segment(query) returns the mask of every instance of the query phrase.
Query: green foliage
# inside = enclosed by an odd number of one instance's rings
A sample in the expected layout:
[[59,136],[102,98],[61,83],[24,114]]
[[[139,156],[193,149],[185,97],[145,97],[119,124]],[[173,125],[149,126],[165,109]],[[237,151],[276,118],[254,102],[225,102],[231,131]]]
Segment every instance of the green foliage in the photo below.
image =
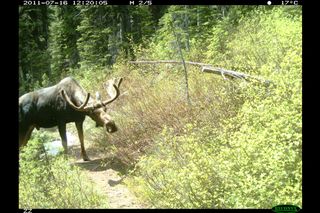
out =
[[219,121],[228,117],[234,116],[242,102],[239,92],[234,84],[226,84],[220,77],[216,78],[211,75],[199,75],[198,70],[189,69],[189,83],[191,106],[186,102],[183,81],[184,79],[182,73],[170,66],[144,66],[140,69],[136,67],[131,67],[128,69],[126,64],[116,64],[113,68],[114,72],[109,76],[106,79],[116,76],[126,76],[120,88],[122,94],[117,101],[108,106],[109,112],[119,128],[118,132],[100,137],[101,146],[108,147],[108,150],[116,148],[117,157],[129,165],[134,165],[141,156],[147,152],[154,142],[154,136],[160,133],[165,125],[173,129],[177,132],[181,132],[184,125],[197,120],[203,125],[210,123],[217,127],[219,126]]
[[187,51],[189,48],[189,34],[187,33],[188,11],[188,6],[170,6],[167,13],[163,15],[159,22],[160,27],[153,39],[153,41],[150,45],[150,56],[148,57],[159,59],[164,59],[168,58],[172,59],[179,58],[177,43],[176,39],[173,32],[175,31],[177,35],[179,35],[181,41],[182,49]]
[[52,76],[56,79],[60,79],[65,76],[69,69],[76,68],[80,67],[78,63],[80,59],[79,56],[79,52],[77,46],[77,41],[80,36],[79,32],[75,30],[80,23],[79,15],[79,10],[75,7],[57,7],[49,8],[53,11],[51,24],[50,27],[50,38],[49,47],[50,53],[52,57],[51,67],[52,71]]
[[142,157],[137,166],[139,178],[134,181],[139,181],[139,185],[144,189],[142,194],[154,207],[169,208],[215,208],[217,203],[211,202],[218,198],[218,194],[212,190],[217,185],[222,184],[222,178],[217,171],[219,167],[214,160],[214,154],[219,151],[218,147],[226,144],[220,144],[215,140],[216,134],[209,126],[204,127],[200,129],[197,123],[188,123],[183,130],[183,135],[175,135],[173,129],[164,128],[162,133],[159,136],[152,155]]
[[21,90],[28,90],[32,89],[32,85],[41,79],[43,73],[50,74],[50,55],[48,51],[47,52],[48,38],[49,37],[48,30],[49,20],[47,7],[25,6],[19,8],[19,85]]
[[207,49],[208,44],[207,41],[210,36],[210,32],[213,26],[215,26],[217,22],[223,18],[228,8],[224,6],[192,6],[188,5],[180,6],[176,5],[168,7],[167,13],[164,14],[159,21],[159,28],[156,32],[150,44],[150,48],[146,50],[148,58],[163,59],[180,59],[179,57],[177,43],[173,31],[179,36],[183,53],[188,58],[203,61],[203,55]]
[[133,7],[135,8],[124,6],[88,7],[78,6],[82,18],[80,24],[77,28],[77,30],[81,35],[77,42],[77,44],[80,54],[81,60],[83,65],[93,65],[106,66],[115,63],[117,55],[124,49],[128,58],[132,52],[132,46],[141,42],[153,32],[151,25],[151,15],[147,7]]
[[79,7],[80,13],[82,17],[80,24],[77,28],[77,31],[82,35],[77,42],[77,45],[79,49],[81,59],[84,63],[104,65],[109,64],[111,56],[108,52],[108,46],[111,45],[110,36],[112,28],[106,23],[110,21],[106,18],[101,18],[112,11],[110,7]]
[[[255,9],[245,8],[244,12],[238,14],[229,8],[230,17],[226,17],[212,30],[213,35],[207,56],[211,63],[249,73],[263,76],[271,80],[274,84],[268,85],[240,82],[237,85],[234,81],[228,88],[229,93],[218,92],[216,99],[225,103],[229,106],[236,102],[243,104],[232,114],[216,121],[210,120],[210,116],[204,116],[194,117],[183,125],[182,131],[178,131],[173,127],[164,127],[162,133],[158,135],[148,155],[141,157],[134,172],[135,177],[128,182],[141,198],[158,208],[270,208],[279,204],[289,204],[302,206],[302,98],[301,71],[302,67],[301,48],[301,8],[292,9],[288,13],[287,9],[277,7],[270,9],[260,7]],[[202,105],[205,109],[212,110],[217,106],[217,102],[210,102]],[[199,90],[204,93],[209,91],[208,84],[200,83]],[[221,115],[222,109],[218,109],[216,114]],[[237,15],[240,20],[233,21]],[[206,94],[207,99],[213,94]],[[231,94],[238,93],[232,98]],[[201,106],[198,102],[196,106]]]
[[[301,17],[298,12],[302,9],[298,7],[293,8],[297,14],[293,17],[289,15],[283,7],[275,7],[271,10],[267,10],[263,5],[254,10],[250,10],[246,14],[246,16],[240,15],[239,19],[236,26],[232,25],[230,15],[217,24],[212,30],[212,36],[209,45],[209,50],[207,54],[208,61],[212,64],[223,67],[245,72],[249,74],[268,75],[276,71],[280,71],[280,64],[285,57],[288,57],[288,49],[301,55],[301,34],[302,24]],[[258,71],[266,65],[270,69],[268,73],[262,73]]]
[[[50,78],[52,82],[58,82],[61,78],[82,70],[77,70],[81,66],[85,71],[89,67],[109,67],[116,62],[118,56],[124,53],[126,58],[133,58],[135,46],[141,44],[146,45],[155,29],[152,24],[157,22],[158,16],[152,17],[151,10],[148,6],[133,7],[125,6],[78,6],[74,7],[56,6],[45,6],[41,7],[27,6],[19,7],[19,71],[20,93],[22,94],[39,87],[44,87],[41,77],[45,74]],[[152,11],[157,14],[158,9]]]
[[[57,78],[72,74],[88,92],[103,91],[102,83],[112,77],[126,76],[120,88],[122,94],[117,101],[108,106],[109,112],[119,127],[119,131],[111,135],[104,134],[103,130],[90,131],[90,137],[97,141],[95,148],[107,149],[130,166],[137,165],[127,182],[140,198],[159,208],[268,208],[280,204],[292,204],[301,206],[302,168],[301,154],[302,144],[302,121],[301,114],[302,102],[301,63],[302,34],[301,7],[243,6],[169,6],[152,9],[145,7],[86,7],[80,6],[64,13],[56,8],[51,30],[57,30],[57,35],[52,31],[51,55],[56,61],[50,64]],[[59,206],[76,207],[103,206],[101,199],[87,186],[76,178],[80,172],[60,159],[49,159],[39,152],[41,147],[33,150],[31,146],[29,151],[35,154],[21,155],[20,166],[20,200],[23,208],[28,205],[55,208]],[[128,67],[127,58],[168,59],[180,59],[173,30],[179,35],[185,59],[208,63],[221,67],[263,77],[272,81],[269,86],[258,83],[232,80],[226,81],[220,76],[202,73],[196,68],[188,67],[191,106],[187,104],[184,97],[183,75],[181,67],[172,64]],[[32,72],[24,72],[28,58],[22,59],[19,68],[21,80],[29,79],[35,88],[49,84],[50,75],[41,74],[35,79]],[[21,32],[21,52],[26,55],[27,46],[34,49],[33,43],[26,40],[27,36]],[[26,32],[34,27],[26,14],[20,31]],[[80,59],[70,60],[71,55],[78,51]],[[75,66],[68,64],[65,68],[63,63],[73,61]],[[26,84],[21,84],[21,90],[28,90]],[[85,194],[74,192],[88,190]],[[106,92],[102,92],[102,97],[107,97]],[[78,21],[70,23],[74,19]]]
[[19,166],[19,208],[35,209],[36,208],[107,208],[108,205],[104,196],[100,195],[89,181],[81,170],[77,167],[70,165],[63,156],[53,157],[46,154],[43,144],[49,138],[44,134],[40,134],[28,142],[28,146],[23,149],[20,154]]

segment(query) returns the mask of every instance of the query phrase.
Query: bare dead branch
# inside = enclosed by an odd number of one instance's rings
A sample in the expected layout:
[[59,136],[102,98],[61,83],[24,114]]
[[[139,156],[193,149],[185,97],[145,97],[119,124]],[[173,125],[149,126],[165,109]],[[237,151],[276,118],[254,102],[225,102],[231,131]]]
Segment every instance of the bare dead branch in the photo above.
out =
[[[212,65],[203,63],[187,61],[185,61],[185,64],[199,66],[203,69],[200,71],[208,73],[219,74],[225,79],[227,78],[225,77],[243,79],[247,80],[251,80],[253,79],[267,84],[271,83],[271,81],[258,77],[243,73],[237,71],[222,69],[224,68],[213,67]],[[157,61],[129,61],[130,64],[155,64],[166,63],[179,64],[183,63],[182,61],[170,60],[159,60]]]
[[[157,61],[129,61],[129,63],[134,64],[151,64],[168,63],[179,64],[183,63],[182,61],[170,60],[161,60]],[[186,64],[194,65],[202,67],[203,66],[212,66],[209,64],[201,63],[197,62],[185,61],[185,65]]]
[[227,70],[225,69],[208,66],[203,66],[202,68],[202,72],[218,74],[220,74],[224,76],[227,76],[232,78],[236,78],[248,80],[253,79],[267,84],[272,83],[270,82],[272,81],[268,80],[258,77],[254,76],[243,73],[238,72],[231,70]]

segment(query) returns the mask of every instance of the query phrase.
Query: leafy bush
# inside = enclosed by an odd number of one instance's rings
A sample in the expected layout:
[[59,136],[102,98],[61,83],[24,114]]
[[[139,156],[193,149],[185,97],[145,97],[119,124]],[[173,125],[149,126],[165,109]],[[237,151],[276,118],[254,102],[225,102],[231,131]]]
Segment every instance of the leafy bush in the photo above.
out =
[[[244,15],[240,15],[238,23],[234,26],[230,21],[231,17],[229,16],[219,22],[212,30],[212,36],[209,42],[209,51],[206,53],[208,61],[216,66],[219,66],[245,72],[249,74],[264,75],[269,75],[272,73],[280,71],[281,62],[288,56],[288,50],[295,51],[298,56],[301,56],[301,38],[302,34],[301,7],[290,8],[295,12],[287,12],[288,8],[278,7],[274,7],[270,10],[264,6],[260,6],[259,8],[252,10]],[[262,73],[260,69],[267,66],[270,72]],[[238,10],[241,8],[232,7],[233,10]]]
[[[215,186],[222,184],[223,181],[218,172],[219,167],[214,160],[214,153],[218,153],[221,146],[226,144],[219,144],[215,141],[216,133],[213,128],[208,126],[201,128],[195,123],[189,123],[183,130],[184,134],[180,135],[175,135],[173,129],[168,128],[164,128],[163,132],[159,135],[157,142],[154,146],[153,155],[142,157],[136,168],[136,175],[138,176],[133,183],[141,188],[134,187],[143,198],[150,202],[153,206],[163,208],[211,208],[217,206],[213,201],[218,198],[218,194],[214,190]],[[129,185],[132,184],[129,180]]]
[[25,209],[44,208],[107,208],[108,206],[106,198],[97,192],[91,182],[90,183],[82,171],[77,167],[70,165],[63,156],[52,157],[47,155],[44,149],[43,143],[46,141],[46,137],[42,135],[35,137],[29,141],[27,146],[21,150],[19,164],[20,162],[19,175],[19,208]]
[[[141,198],[148,201],[155,207],[163,208],[270,208],[279,204],[287,204],[302,205],[302,115],[302,98],[301,71],[302,67],[301,48],[301,8],[294,9],[297,15],[283,8],[274,8],[266,11],[264,7],[246,12],[246,16],[242,17],[232,29],[230,22],[222,22],[214,28],[212,42],[208,54],[208,60],[223,67],[232,68],[252,74],[263,76],[273,81],[272,85],[240,82],[233,87],[221,87],[234,90],[238,95],[233,95],[234,103],[229,95],[235,92],[226,93],[218,92],[216,98],[221,101],[226,110],[235,103],[244,103],[234,109],[230,115],[217,120],[218,126],[207,116],[194,116],[193,121],[184,122],[183,131],[178,131],[172,126],[164,127],[162,133],[158,135],[149,155],[141,158],[135,169],[135,177],[128,182]],[[205,105],[205,109],[212,110],[217,106],[218,101]],[[208,84],[202,83],[198,91],[208,92]],[[221,116],[224,111],[218,107],[217,114]],[[198,103],[199,107],[203,103],[204,99]],[[211,94],[203,96],[209,98]],[[219,39],[222,39],[221,48]]]

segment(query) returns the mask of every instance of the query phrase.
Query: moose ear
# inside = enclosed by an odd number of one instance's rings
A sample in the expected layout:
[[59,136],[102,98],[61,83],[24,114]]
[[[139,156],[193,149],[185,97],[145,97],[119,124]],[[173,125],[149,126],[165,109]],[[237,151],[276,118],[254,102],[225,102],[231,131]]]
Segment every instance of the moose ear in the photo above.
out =
[[99,92],[97,90],[96,95],[96,99],[97,101],[101,101],[101,96]]

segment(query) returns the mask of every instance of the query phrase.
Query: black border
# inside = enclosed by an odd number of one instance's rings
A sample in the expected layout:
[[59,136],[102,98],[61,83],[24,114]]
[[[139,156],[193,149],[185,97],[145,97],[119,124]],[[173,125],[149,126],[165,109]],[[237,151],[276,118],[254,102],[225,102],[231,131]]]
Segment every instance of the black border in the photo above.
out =
[[1,60],[4,65],[2,65],[2,71],[0,79],[1,85],[0,83],[3,99],[2,97],[1,112],[2,124],[1,133],[2,138],[1,141],[1,146],[0,150],[3,161],[3,168],[1,169],[2,173],[1,177],[6,180],[2,180],[2,193],[4,200],[1,202],[6,205],[10,205],[11,209],[14,206],[16,210],[18,206],[18,169],[19,165],[18,161],[19,157],[18,146],[18,104],[19,94],[18,87],[19,89],[18,74],[18,41],[19,37],[18,30],[18,7],[14,4],[7,4],[7,2],[2,2],[3,13],[0,13],[3,26],[3,30],[1,34],[2,48]]
[[[6,10],[10,8],[2,19],[4,25],[2,33],[5,37],[2,41],[7,45],[2,50],[5,60],[8,64],[2,74],[2,94],[5,96],[1,105],[3,107],[2,122],[5,128],[2,129],[2,136],[5,137],[1,145],[8,146],[8,149],[2,147],[2,153],[9,154],[4,159],[3,176],[14,183],[5,191],[6,187],[3,188],[3,194],[6,200],[11,201],[4,204],[8,204],[16,210],[15,212],[24,212],[24,210],[18,208],[18,144],[18,121],[18,100],[19,96],[18,89],[18,37],[18,21],[19,17],[18,10],[19,5],[22,5],[23,0],[16,0],[9,6],[5,5]],[[307,191],[312,187],[307,174],[307,170],[311,163],[307,158],[311,157],[306,153],[310,152],[308,142],[313,141],[307,138],[313,130],[307,122],[308,118],[310,121],[316,109],[312,110],[307,103],[307,97],[314,96],[311,98],[317,98],[311,93],[318,94],[310,87],[317,84],[310,83],[312,78],[305,72],[314,73],[318,71],[307,66],[312,63],[311,51],[314,40],[307,38],[307,22],[316,23],[318,21],[313,21],[310,16],[312,12],[308,12],[308,4],[301,0],[299,0],[299,4],[304,6],[302,7],[303,15],[303,100],[303,154],[302,158],[303,162],[303,197],[302,195],[303,204],[302,209],[298,212],[309,212],[308,210],[312,208],[312,204],[316,208],[317,203],[310,203],[311,197],[317,197],[317,193],[307,195]],[[226,5],[265,5],[266,0],[193,0],[174,0],[170,1],[160,0],[152,0],[152,5],[177,5],[181,4],[196,5],[213,5],[217,4]],[[126,209],[33,209],[32,212],[55,211],[76,212],[83,212],[92,211],[103,212],[116,210],[117,211],[126,211]],[[248,212],[272,212],[271,209],[210,209],[210,211],[225,211]],[[117,0],[108,0],[108,5],[129,5],[129,1]],[[281,5],[281,0],[271,0],[273,5]],[[197,209],[192,209],[192,211],[200,211]],[[150,209],[138,209],[144,211]],[[151,209],[153,211],[160,211],[156,209]],[[12,197],[6,194],[14,195]],[[176,212],[180,209],[174,209]],[[315,24],[313,27],[317,28]],[[138,0],[133,1],[140,2]],[[167,211],[166,209],[160,209]]]

